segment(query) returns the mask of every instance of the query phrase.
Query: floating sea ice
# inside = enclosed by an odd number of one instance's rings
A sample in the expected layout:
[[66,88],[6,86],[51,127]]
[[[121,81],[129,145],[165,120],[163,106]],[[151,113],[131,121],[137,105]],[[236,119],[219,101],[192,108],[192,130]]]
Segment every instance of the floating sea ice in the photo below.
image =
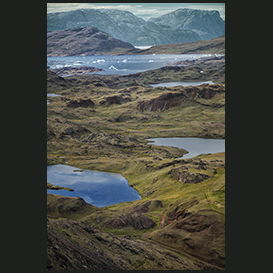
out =
[[154,62],[154,60],[149,60],[149,62]]
[[121,62],[127,63],[127,59],[125,59]]
[[103,62],[105,62],[105,60],[103,59],[101,60],[97,60],[98,63]]
[[112,65],[109,67],[109,69],[114,70],[119,70],[117,68]]

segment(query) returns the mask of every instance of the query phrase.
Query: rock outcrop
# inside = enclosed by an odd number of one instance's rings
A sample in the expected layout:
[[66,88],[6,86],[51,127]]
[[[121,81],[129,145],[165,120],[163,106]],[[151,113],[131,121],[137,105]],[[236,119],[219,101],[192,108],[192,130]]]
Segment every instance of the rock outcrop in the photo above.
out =
[[103,99],[100,103],[100,105],[108,104],[110,105],[115,104],[119,105],[123,103],[130,102],[131,100],[130,95],[128,96],[126,96],[122,94],[123,95],[118,95],[110,96],[106,97],[104,101]]
[[136,229],[143,229],[151,227],[155,224],[154,221],[149,218],[141,213],[126,213],[128,214],[123,214],[118,217],[111,218],[104,223],[107,225],[109,225],[118,228],[126,227],[131,226]]
[[205,174],[197,172],[193,172],[189,171],[188,167],[185,168],[184,166],[181,167],[172,169],[169,173],[174,178],[180,181],[180,182],[189,183],[199,183],[209,178],[212,178],[212,176]]
[[166,93],[154,99],[147,101],[143,101],[139,102],[137,108],[142,111],[146,111],[149,110],[154,112],[157,111],[163,111],[167,110],[172,107],[178,107],[183,100],[191,100],[199,98],[208,100],[214,97],[218,93],[224,92],[224,87],[221,85],[204,84],[199,86],[190,86],[183,88],[180,87],[180,92],[176,93]]
[[88,98],[87,99],[85,98],[80,98],[76,99],[73,99],[67,102],[67,107],[76,108],[81,107],[88,108],[86,107],[91,107],[95,105],[93,101]]

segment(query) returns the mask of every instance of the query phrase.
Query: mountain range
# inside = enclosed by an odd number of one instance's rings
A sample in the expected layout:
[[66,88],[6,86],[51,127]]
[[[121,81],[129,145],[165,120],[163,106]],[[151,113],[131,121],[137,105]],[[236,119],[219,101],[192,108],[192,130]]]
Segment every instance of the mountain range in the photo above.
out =
[[170,26],[173,30],[182,29],[189,29],[195,32],[199,35],[201,39],[207,40],[223,35],[225,32],[225,23],[221,17],[218,11],[214,10],[199,10],[183,8],[184,9],[178,9],[172,12],[168,13],[156,18],[150,18],[149,21],[157,24],[158,25],[166,25]]
[[164,44],[190,42],[203,39],[210,39],[214,37],[220,36],[225,33],[225,22],[222,20],[218,11],[195,10],[185,9],[179,9],[175,11],[156,18],[152,18],[148,21],[136,16],[130,12],[116,9],[80,9],[72,11],[66,12],[47,13],[47,31],[50,32],[58,30],[63,30],[78,27],[94,27],[108,34],[114,38],[130,43],[135,46],[160,45]]

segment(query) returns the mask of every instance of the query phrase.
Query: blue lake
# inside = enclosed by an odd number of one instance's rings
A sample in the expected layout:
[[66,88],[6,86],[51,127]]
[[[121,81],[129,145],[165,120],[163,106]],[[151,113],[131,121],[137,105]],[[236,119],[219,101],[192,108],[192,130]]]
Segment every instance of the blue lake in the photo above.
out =
[[73,192],[66,190],[47,190],[48,193],[73,197],[81,197],[88,203],[98,207],[103,207],[123,202],[140,200],[142,198],[136,190],[128,185],[128,181],[121,174],[117,173],[104,172],[87,170],[80,169],[72,166],[66,165],[58,164],[47,167],[47,181],[52,184],[64,187],[68,187],[74,189]]
[[200,59],[198,58],[209,56],[206,54],[149,54],[145,55],[122,55],[116,56],[110,55],[88,56],[73,56],[51,57],[47,57],[47,65],[52,69],[66,67],[91,66],[104,69],[106,71],[90,73],[93,74],[111,74],[124,75],[136,73],[159,68],[164,66],[168,63],[172,63],[178,61]]
[[154,143],[150,143],[148,144],[163,146],[170,146],[184,149],[190,152],[182,156],[183,159],[190,158],[197,156],[201,154],[205,154],[223,152],[225,151],[225,139],[214,139],[202,138],[180,137],[175,137],[171,138],[162,138],[146,139],[149,141]]

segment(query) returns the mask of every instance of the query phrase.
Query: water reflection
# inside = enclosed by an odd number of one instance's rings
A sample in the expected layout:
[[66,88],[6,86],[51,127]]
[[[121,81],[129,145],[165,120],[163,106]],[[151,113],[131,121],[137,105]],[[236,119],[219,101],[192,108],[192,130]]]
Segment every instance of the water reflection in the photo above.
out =
[[58,164],[47,167],[47,180],[48,182],[59,186],[73,188],[73,192],[65,190],[46,190],[49,193],[73,197],[81,197],[88,203],[98,207],[103,207],[123,202],[138,200],[142,198],[136,190],[128,185],[128,182],[125,177],[118,173],[103,172],[87,170],[79,171],[81,169],[71,166]]

